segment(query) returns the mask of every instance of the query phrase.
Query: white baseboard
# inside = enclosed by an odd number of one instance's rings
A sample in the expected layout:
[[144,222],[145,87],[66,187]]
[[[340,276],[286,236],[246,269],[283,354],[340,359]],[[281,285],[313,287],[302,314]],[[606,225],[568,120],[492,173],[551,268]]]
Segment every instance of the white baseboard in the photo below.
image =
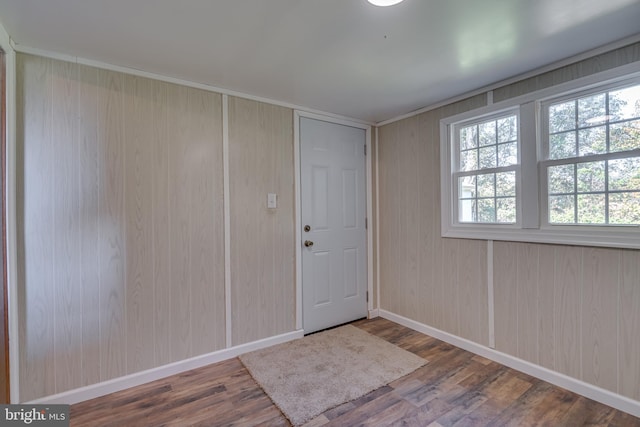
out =
[[379,309],[371,309],[373,310],[368,310],[368,318],[370,319],[374,318],[379,317]]
[[523,360],[440,330],[396,314],[380,309],[379,316],[410,328],[486,358],[553,384],[638,417],[640,417],[640,402],[612,392],[582,381]]
[[143,384],[197,368],[230,359],[245,353],[303,337],[303,330],[295,331],[244,344],[202,355],[132,374],[76,389],[26,402],[32,404],[73,404],[105,395]]

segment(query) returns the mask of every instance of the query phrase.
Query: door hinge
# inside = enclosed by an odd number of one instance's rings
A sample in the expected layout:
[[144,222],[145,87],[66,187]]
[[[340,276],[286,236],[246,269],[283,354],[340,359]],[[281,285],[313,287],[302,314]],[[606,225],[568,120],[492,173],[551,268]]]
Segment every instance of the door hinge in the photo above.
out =
[[369,291],[367,291],[366,294],[366,301],[368,304],[369,300]]
[[368,229],[368,218],[365,218],[365,229]]
[[365,143],[364,148],[364,154],[366,157],[367,153],[367,147]]

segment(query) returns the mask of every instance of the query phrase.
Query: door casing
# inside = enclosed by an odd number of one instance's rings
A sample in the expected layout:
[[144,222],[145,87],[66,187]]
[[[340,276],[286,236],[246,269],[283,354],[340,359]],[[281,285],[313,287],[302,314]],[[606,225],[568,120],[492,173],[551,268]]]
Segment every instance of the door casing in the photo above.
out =
[[294,151],[295,173],[295,225],[296,269],[296,330],[303,330],[303,324],[302,277],[302,236],[301,199],[300,132],[300,118],[303,117],[364,129],[366,134],[366,149],[367,154],[365,158],[366,166],[366,205],[368,225],[366,230],[367,238],[367,289],[369,297],[367,305],[369,318],[375,316],[373,301],[373,228],[372,179],[372,132],[371,125],[337,117],[329,116],[298,110],[294,110]]

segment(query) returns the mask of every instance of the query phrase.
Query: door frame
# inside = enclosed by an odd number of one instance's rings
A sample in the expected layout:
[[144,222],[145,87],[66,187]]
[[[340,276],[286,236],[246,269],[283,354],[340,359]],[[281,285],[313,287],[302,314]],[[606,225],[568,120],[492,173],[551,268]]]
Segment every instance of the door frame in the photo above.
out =
[[302,117],[361,129],[365,130],[366,148],[365,164],[366,168],[366,212],[368,225],[366,229],[367,249],[367,284],[368,300],[367,304],[368,318],[372,318],[373,306],[373,224],[372,181],[372,127],[368,124],[347,119],[298,110],[294,110],[294,156],[295,178],[295,247],[296,269],[295,279],[296,299],[296,330],[303,330],[302,269],[302,232],[301,203],[301,180],[300,121]]

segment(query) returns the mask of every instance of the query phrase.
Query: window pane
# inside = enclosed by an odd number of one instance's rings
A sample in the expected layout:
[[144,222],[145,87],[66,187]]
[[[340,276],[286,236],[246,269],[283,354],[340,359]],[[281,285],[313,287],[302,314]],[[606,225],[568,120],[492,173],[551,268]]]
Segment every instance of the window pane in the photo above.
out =
[[640,157],[636,157],[632,158],[611,160],[609,162],[609,191],[622,190],[640,190]]
[[572,101],[567,102],[550,106],[549,111],[549,132],[552,133],[575,129],[576,125],[575,112],[575,102]]
[[605,162],[603,161],[596,162],[582,163],[577,164],[577,192],[596,192],[605,191]]
[[459,178],[459,198],[472,198],[476,197],[476,191],[475,187],[476,181],[476,176],[467,176]]
[[559,166],[553,166],[548,168],[548,186],[550,194],[567,193],[574,193],[574,165],[561,165]]
[[611,124],[610,127],[610,151],[615,152],[636,149],[640,148],[640,120],[636,120],[627,122]]
[[496,222],[495,217],[495,199],[491,198],[492,199],[478,199],[478,222],[491,223]]
[[568,224],[575,223],[574,212],[574,195],[564,195],[562,196],[549,196],[549,222],[553,224]]
[[600,126],[598,127],[583,129],[578,131],[579,153],[580,156],[591,154],[597,154],[606,153],[606,126]]
[[499,173],[496,174],[496,196],[516,196],[516,188],[515,171]]
[[492,121],[488,123],[484,123],[479,125],[479,145],[481,146],[488,145],[492,145],[496,144],[496,121]]
[[576,135],[574,131],[550,135],[549,146],[549,159],[561,159],[576,156]]
[[613,121],[624,119],[628,119],[640,117],[640,85],[635,86],[615,91],[609,93],[609,113]]
[[629,224],[631,225],[640,224],[640,192],[630,192],[628,193],[615,193],[609,195],[609,222],[612,224]]
[[477,152],[476,148],[468,151],[462,151],[460,154],[460,171],[467,171],[478,170]]
[[498,145],[498,167],[514,165],[517,164],[517,142],[512,142]]
[[477,147],[477,125],[470,126],[460,129],[460,149],[464,150],[472,148]]
[[606,99],[605,94],[598,94],[583,98],[578,100],[578,127],[584,127],[591,126],[603,123],[606,121],[606,105],[605,107]]
[[495,192],[494,182],[495,178],[495,174],[485,174],[477,176],[477,189],[479,197],[494,197],[495,195],[494,190]]
[[469,200],[459,200],[459,222],[476,222],[476,217],[475,213],[476,199]]
[[480,154],[479,155],[479,163],[480,169],[487,168],[492,168],[496,167],[496,145],[484,147],[479,149]]
[[496,203],[497,213],[497,222],[502,223],[516,223],[516,201],[515,196],[511,198],[501,198],[497,199]]
[[577,211],[578,217],[578,223],[587,224],[603,224],[606,222],[605,211],[605,194],[586,194],[582,195],[578,194],[577,199],[578,207]]
[[506,118],[500,119],[497,121],[498,133],[498,142],[502,142],[517,141],[517,116],[511,116]]

